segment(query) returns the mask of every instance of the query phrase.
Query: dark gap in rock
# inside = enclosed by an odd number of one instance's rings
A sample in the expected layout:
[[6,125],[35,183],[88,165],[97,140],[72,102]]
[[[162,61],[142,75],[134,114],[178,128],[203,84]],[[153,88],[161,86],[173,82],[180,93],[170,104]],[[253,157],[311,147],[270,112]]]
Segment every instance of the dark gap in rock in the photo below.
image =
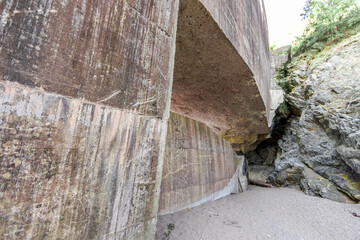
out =
[[273,121],[273,125],[270,137],[261,142],[254,151],[251,151],[244,154],[245,157],[248,162],[249,174],[249,183],[253,182],[257,182],[270,183],[269,179],[270,174],[274,172],[274,162],[281,150],[278,143],[282,138],[285,133],[285,129],[289,124],[289,120],[294,114],[290,106],[287,102],[283,102],[276,111],[276,115]]

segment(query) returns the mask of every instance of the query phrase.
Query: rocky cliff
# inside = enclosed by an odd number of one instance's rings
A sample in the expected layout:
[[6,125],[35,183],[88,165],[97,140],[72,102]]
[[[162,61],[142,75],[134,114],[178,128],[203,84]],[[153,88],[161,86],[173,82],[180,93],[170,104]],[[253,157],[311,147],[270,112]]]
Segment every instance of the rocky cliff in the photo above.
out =
[[250,173],[251,177],[283,186],[300,186],[303,191],[310,195],[315,195],[342,202],[359,202],[360,198],[360,109],[360,33],[335,45],[327,47],[321,51],[315,47],[306,53],[291,60],[281,70],[285,75],[280,75],[279,83],[287,93],[284,102],[277,111],[277,125],[273,133],[273,138],[263,143],[262,147],[247,155],[249,160],[252,164]]

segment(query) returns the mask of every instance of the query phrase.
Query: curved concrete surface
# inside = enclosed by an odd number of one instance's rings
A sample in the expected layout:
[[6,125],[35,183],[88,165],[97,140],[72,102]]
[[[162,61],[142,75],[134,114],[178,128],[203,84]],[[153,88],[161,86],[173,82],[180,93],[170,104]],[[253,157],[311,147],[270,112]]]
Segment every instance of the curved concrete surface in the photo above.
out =
[[[269,132],[267,117],[267,100],[269,93],[263,89],[262,94],[257,82],[265,83],[270,82],[270,77],[255,80],[257,71],[248,59],[244,59],[231,40],[227,36],[204,5],[200,1],[180,0],[176,47],[174,78],[172,94],[171,110],[178,113],[204,123],[214,131],[232,144],[236,150],[243,150],[250,145]],[[251,48],[257,48],[260,43],[256,43],[255,36],[249,35],[246,39],[252,41]],[[237,22],[235,18],[230,24],[242,26],[244,22]],[[248,16],[251,16],[252,7],[250,3]],[[266,51],[262,53],[264,59],[268,58]],[[239,37],[247,32],[238,31]],[[259,61],[256,66],[264,63]],[[235,7],[229,4],[228,8]],[[238,9],[230,9],[236,12]],[[237,31],[235,27],[232,31]],[[246,47],[242,46],[242,50]]]

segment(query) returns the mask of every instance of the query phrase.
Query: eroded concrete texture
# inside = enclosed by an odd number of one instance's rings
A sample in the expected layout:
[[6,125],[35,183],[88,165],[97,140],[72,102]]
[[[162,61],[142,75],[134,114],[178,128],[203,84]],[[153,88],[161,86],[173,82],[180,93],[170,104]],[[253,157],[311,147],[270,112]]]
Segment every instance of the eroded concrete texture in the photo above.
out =
[[170,81],[173,43],[173,37],[175,32],[178,6],[178,0],[167,1],[139,0],[97,0],[93,1],[83,0],[36,0],[32,1],[6,0],[0,0],[0,54],[1,80],[7,80],[20,83],[32,87],[41,87],[48,91],[101,103],[119,108],[135,110],[144,114],[163,117],[170,93]]
[[0,100],[1,172],[0,176],[1,238],[10,239],[150,239],[154,238],[169,109],[173,68],[178,1],[128,0],[35,0],[31,1],[15,0],[0,0]]
[[247,186],[247,166],[243,159],[235,153],[230,144],[220,137],[204,124],[199,122],[175,113],[171,113],[168,126],[168,131],[163,171],[159,209],[161,215],[175,212],[185,208],[191,207],[234,193],[238,193],[246,190]]
[[155,229],[157,210],[157,201],[159,182],[159,173],[161,138],[166,132],[166,122],[159,119],[141,116],[137,114],[68,98],[27,88],[10,83],[0,83],[0,122],[1,126],[0,137],[1,142],[0,153],[1,204],[0,209],[0,235],[8,239],[152,239]]
[[[6,239],[154,239],[160,195],[161,180],[170,177],[163,183],[162,212],[173,211],[210,199],[229,186],[239,186],[232,181],[245,181],[238,176],[240,162],[230,145],[209,129],[210,128],[232,143],[235,148],[243,150],[267,134],[266,118],[268,110],[267,79],[267,57],[263,50],[269,45],[263,36],[267,34],[262,5],[257,1],[196,1],[182,0],[179,19],[179,0],[35,0],[31,1],[13,0],[0,0],[0,217],[0,236]],[[175,79],[173,109],[196,120],[173,114],[169,125],[168,148],[165,147],[173,75]],[[182,165],[187,178],[173,172]],[[162,178],[165,148],[167,164]],[[175,60],[180,68],[173,74]],[[176,33],[179,52],[175,55]]]
[[258,1],[203,1],[181,0],[180,4],[176,47],[175,68],[171,109],[173,111],[204,123],[232,144],[236,150],[244,150],[252,144],[269,133],[267,117],[270,109],[270,96],[269,92],[270,80],[270,59],[267,38],[266,20],[263,7]]
[[265,8],[263,0],[254,0],[250,1],[246,0],[231,1],[225,0],[200,0],[212,16],[226,36],[239,53],[251,70],[254,75],[255,80],[266,107],[266,115],[269,116],[271,103],[270,98],[270,55],[268,37],[268,29]]

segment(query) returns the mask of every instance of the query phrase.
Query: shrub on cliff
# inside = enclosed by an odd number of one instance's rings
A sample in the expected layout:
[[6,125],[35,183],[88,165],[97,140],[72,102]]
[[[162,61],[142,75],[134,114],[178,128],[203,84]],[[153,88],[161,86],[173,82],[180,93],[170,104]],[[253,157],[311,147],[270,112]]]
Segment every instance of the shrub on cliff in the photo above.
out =
[[337,42],[345,36],[358,31],[360,28],[360,13],[359,0],[307,0],[302,17],[308,21],[308,24],[302,36],[298,38],[294,47],[295,55],[298,55],[313,47],[315,43]]

